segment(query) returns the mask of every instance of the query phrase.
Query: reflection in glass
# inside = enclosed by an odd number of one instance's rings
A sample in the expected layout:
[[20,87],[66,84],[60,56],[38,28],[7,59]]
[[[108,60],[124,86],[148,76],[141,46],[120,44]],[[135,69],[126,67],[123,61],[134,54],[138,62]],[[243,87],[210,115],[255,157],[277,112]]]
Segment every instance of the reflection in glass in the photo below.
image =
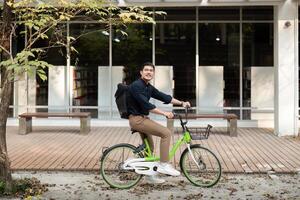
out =
[[[214,92],[221,97],[223,96],[223,103],[222,99],[209,106],[222,107],[240,107],[239,76],[239,24],[222,24],[218,23],[204,24],[200,23],[199,26],[199,62],[200,68],[206,68],[211,77],[206,76],[208,86],[211,85],[214,87],[214,81],[220,79],[224,80],[223,87],[217,85],[218,91],[209,91]],[[207,86],[199,85],[200,90],[199,93],[201,93],[201,88],[205,89]],[[209,94],[206,95],[206,100],[209,101]]]
[[[16,34],[13,35],[12,42],[12,52],[13,56],[17,56],[15,55],[20,52],[24,49],[25,45],[25,35],[20,33],[24,31],[24,26],[17,26],[16,30]],[[10,95],[10,106],[14,105],[14,84],[12,81],[11,87],[12,87],[11,91],[12,91]],[[13,108],[11,108],[10,107],[9,112],[8,116],[10,117],[13,117]],[[0,70],[0,74],[3,75],[1,72],[1,68]],[[3,80],[3,77],[1,77],[0,80]],[[0,84],[1,86],[1,82]]]
[[251,110],[242,110],[242,114],[244,121],[246,119],[250,119],[251,114]]
[[128,85],[139,77],[139,68],[143,63],[148,62],[152,62],[152,24],[128,24],[126,28],[122,28],[128,35],[121,34],[119,31],[118,32],[116,26],[113,32],[113,44],[112,48],[113,54],[112,60],[113,66],[120,66],[124,67],[125,77],[124,75],[124,80]]
[[91,23],[87,24],[85,23],[83,24],[78,23],[74,24],[70,24],[70,36],[75,38],[76,42],[71,45],[77,50],[71,52],[71,66],[76,66],[92,68],[90,67],[96,67],[100,65],[104,66],[108,66],[109,62],[108,40],[109,35],[109,31],[107,25],[103,24]]
[[273,24],[271,23],[244,23],[243,26],[243,65],[244,67],[255,66],[273,66]]
[[76,42],[72,44],[76,51],[71,51],[71,69],[73,77],[72,86],[73,98],[72,100],[73,106],[98,106],[98,88],[98,68],[101,66],[109,66],[108,58],[109,59],[109,42],[108,27],[104,24],[90,23],[92,24],[70,24],[70,36],[76,38]]
[[[113,27],[112,44],[112,92],[111,94],[113,115],[111,116],[114,118],[119,118],[119,116],[113,96],[116,90],[118,83],[123,82],[129,84],[135,80],[140,77],[139,72],[139,68],[143,63],[148,62],[152,62],[152,24],[128,24],[127,27]],[[106,97],[102,101],[109,105],[109,92]],[[123,34],[119,30],[124,30],[127,34]],[[105,110],[100,112],[105,113]]]
[[[274,63],[273,48],[273,23],[244,23],[243,26],[243,107],[251,107],[264,108],[268,107],[273,108],[273,98],[274,94],[273,92],[274,82],[273,67]],[[250,112],[244,112],[243,117],[246,119],[252,119]]]
[[[48,38],[43,39],[39,39],[34,45],[34,47],[38,48],[42,48],[45,52],[37,55],[38,58],[47,62],[55,66],[66,66],[66,47],[59,42],[67,43],[66,42],[66,34],[67,27],[66,29],[66,24],[59,24],[57,27],[50,30],[46,33],[48,37]],[[36,77],[36,105],[43,105],[47,106],[49,101],[49,75],[48,77],[49,71],[50,70],[46,69],[45,70],[47,78],[44,82],[42,79],[41,80],[37,74]],[[37,111],[40,112],[44,111],[44,112],[49,110],[45,108],[37,108]]]
[[256,6],[254,7],[243,7],[242,10],[242,16],[243,20],[257,20],[255,21],[264,20],[273,20],[273,15],[274,17],[273,11],[273,7],[271,6],[266,6],[268,7],[262,6],[260,7]]
[[66,60],[67,62],[66,55],[66,48],[62,43],[66,44],[67,35],[66,30],[67,32],[66,24],[59,24],[58,26],[49,30],[46,34],[49,37],[44,39],[39,39],[34,45],[34,47],[41,48],[45,51],[45,52],[38,55],[38,58],[47,62],[53,65],[59,66],[64,65],[62,66],[66,66]]
[[215,21],[220,20],[224,21],[225,19],[226,21],[233,20],[239,20],[240,18],[240,12],[239,7],[231,7],[227,8],[221,7],[199,7],[198,10],[198,15],[199,20],[211,20]]
[[196,20],[196,8],[190,7],[179,7],[181,8],[175,7],[171,7],[167,8],[165,7],[163,8],[155,8],[155,11],[161,11],[166,12],[166,15],[159,15],[155,16],[155,20],[157,21],[161,21],[165,20],[170,21],[174,21],[178,20],[183,21],[187,21]]
[[14,109],[13,108],[9,108],[8,114],[8,118],[9,116],[10,118],[15,116],[13,116]]
[[[91,113],[91,118],[97,118],[98,116],[98,109],[86,109],[80,108],[82,109],[76,108],[75,108],[71,110],[73,111],[71,112],[87,112]],[[108,115],[106,114],[106,116],[110,116]],[[107,117],[106,119],[108,119]]]
[[[36,78],[36,105],[48,105],[48,78],[44,81],[38,76]],[[48,69],[45,69],[46,75],[48,77]],[[38,108],[37,111],[40,111]]]
[[156,66],[163,66],[168,67],[174,72],[169,75],[173,76],[174,83],[170,86],[174,91],[174,97],[178,99],[189,101],[191,102],[192,106],[196,106],[196,87],[195,52],[195,24],[177,24],[175,23],[171,24],[167,23],[161,24],[158,23],[156,26],[155,43],[156,48],[155,50]]

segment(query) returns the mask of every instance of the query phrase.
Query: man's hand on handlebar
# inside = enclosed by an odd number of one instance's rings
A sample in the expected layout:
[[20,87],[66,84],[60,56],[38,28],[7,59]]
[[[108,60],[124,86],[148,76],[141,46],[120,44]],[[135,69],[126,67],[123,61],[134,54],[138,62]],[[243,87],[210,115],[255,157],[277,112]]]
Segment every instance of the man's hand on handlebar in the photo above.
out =
[[191,105],[190,102],[186,101],[187,102],[182,102],[182,107],[188,108],[192,106]]
[[164,112],[164,116],[165,116],[169,119],[170,119],[174,118],[174,114],[171,112]]

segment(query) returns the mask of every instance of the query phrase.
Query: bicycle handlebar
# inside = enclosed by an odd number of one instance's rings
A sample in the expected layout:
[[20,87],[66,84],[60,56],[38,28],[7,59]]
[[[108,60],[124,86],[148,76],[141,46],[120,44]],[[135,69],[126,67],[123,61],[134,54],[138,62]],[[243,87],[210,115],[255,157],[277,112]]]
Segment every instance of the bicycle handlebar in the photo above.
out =
[[174,117],[178,117],[180,120],[181,125],[184,131],[185,129],[186,131],[186,126],[185,125],[187,124],[188,120],[187,115],[188,117],[188,112],[189,108],[187,107],[185,107],[185,114],[184,112],[185,116],[185,122],[183,122],[182,117],[180,114],[174,113]]
[[[207,126],[204,132],[199,130],[202,128],[198,128],[198,132],[196,127],[196,132],[193,133],[192,136],[190,130],[193,129],[195,130],[195,128],[193,128],[189,129],[186,125],[188,121],[188,112],[189,108],[187,107],[186,106],[184,115],[185,117],[185,121],[183,121],[183,116],[178,113],[174,113],[174,117],[179,118],[182,128],[184,132],[188,131],[189,132],[192,139],[199,140],[204,139],[208,139],[209,133],[210,135],[210,130],[212,127],[209,123]],[[194,118],[193,116],[192,118]]]

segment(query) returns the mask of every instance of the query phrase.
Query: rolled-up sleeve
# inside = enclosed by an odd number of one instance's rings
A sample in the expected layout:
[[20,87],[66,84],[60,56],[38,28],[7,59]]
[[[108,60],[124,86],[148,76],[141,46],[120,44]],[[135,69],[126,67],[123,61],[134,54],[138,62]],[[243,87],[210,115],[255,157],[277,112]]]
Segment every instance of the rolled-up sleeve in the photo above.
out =
[[169,104],[171,102],[172,98],[172,96],[166,94],[162,92],[161,92],[154,87],[153,86],[153,90],[151,96],[152,97],[165,103],[165,104]]
[[153,109],[157,107],[156,106],[150,103],[149,100],[146,95],[144,89],[137,84],[134,84],[129,87],[129,91],[134,99],[136,100],[138,104],[146,110],[148,110],[148,111]]

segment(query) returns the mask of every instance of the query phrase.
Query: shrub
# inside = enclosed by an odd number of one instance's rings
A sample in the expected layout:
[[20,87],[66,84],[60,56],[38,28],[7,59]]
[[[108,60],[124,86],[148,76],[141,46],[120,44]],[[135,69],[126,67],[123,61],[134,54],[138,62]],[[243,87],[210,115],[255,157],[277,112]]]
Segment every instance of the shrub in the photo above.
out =
[[25,178],[23,179],[19,179],[13,180],[12,192],[11,190],[8,194],[5,190],[5,182],[1,181],[0,182],[0,197],[3,196],[13,196],[18,197],[22,199],[32,199],[32,197],[40,197],[40,195],[44,192],[48,190],[45,184],[41,184],[41,183],[38,179],[34,178]]
[[3,196],[5,191],[5,183],[2,181],[0,181],[0,196]]
[[28,179],[30,178],[26,178],[24,179],[19,179],[14,181],[13,193],[18,196],[28,197],[33,196],[38,196],[40,195],[47,190],[46,186],[42,184],[41,183],[38,179],[34,178]]

